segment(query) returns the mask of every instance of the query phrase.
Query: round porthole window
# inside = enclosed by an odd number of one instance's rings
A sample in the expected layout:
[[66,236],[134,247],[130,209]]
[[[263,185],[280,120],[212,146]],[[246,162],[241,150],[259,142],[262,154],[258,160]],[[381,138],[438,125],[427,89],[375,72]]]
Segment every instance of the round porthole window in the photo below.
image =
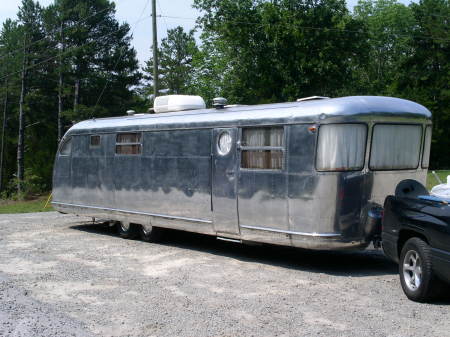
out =
[[229,132],[225,131],[221,133],[218,139],[218,151],[220,155],[226,155],[230,152],[232,145],[232,138]]

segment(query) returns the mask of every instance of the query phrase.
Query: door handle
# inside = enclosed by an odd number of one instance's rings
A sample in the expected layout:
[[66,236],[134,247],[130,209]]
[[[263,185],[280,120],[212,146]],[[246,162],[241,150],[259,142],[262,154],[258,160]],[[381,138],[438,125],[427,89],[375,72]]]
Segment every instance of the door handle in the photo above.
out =
[[228,170],[225,172],[226,176],[230,177],[234,176],[235,172],[234,170]]

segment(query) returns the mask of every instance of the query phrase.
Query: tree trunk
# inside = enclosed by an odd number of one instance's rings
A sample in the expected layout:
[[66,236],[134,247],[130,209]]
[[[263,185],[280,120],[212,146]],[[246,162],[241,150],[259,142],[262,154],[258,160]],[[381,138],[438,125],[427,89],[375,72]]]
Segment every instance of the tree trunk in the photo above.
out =
[[62,59],[62,54],[64,50],[63,29],[63,25],[61,22],[60,29],[60,41],[61,47],[59,57],[59,70],[58,93],[58,112],[57,121],[58,135],[57,137],[58,145],[62,137],[63,128],[62,125],[62,121],[63,99],[63,71],[62,66],[63,68]]
[[8,81],[6,77],[5,82],[5,90],[4,105],[3,114],[2,127],[1,136],[0,157],[0,191],[4,190],[3,189],[3,168],[4,150],[6,122],[7,111],[8,99]]
[[74,104],[73,109],[76,114],[78,103],[79,105],[79,98],[80,80],[78,79],[75,80],[74,95]]
[[19,103],[19,131],[18,135],[17,158],[17,190],[19,195],[23,192],[24,169],[24,148],[25,126],[25,116],[24,105],[25,93],[26,71],[26,57],[27,59],[25,44],[26,38],[24,38],[24,52],[22,65],[21,80],[21,89]]

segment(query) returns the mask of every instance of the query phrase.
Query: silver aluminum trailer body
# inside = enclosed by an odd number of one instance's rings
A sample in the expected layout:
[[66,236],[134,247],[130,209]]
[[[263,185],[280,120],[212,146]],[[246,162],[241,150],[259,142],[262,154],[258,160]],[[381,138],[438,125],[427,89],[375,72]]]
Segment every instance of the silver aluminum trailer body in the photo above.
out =
[[[197,110],[150,115],[140,115],[88,120],[74,125],[64,136],[55,160],[53,183],[53,207],[59,211],[150,226],[178,229],[245,241],[253,241],[314,249],[333,249],[364,248],[369,244],[373,234],[369,218],[372,209],[382,206],[386,196],[393,193],[398,181],[409,178],[425,183],[429,151],[428,130],[431,123],[431,114],[425,107],[407,100],[385,97],[356,96],[312,101]],[[391,146],[381,142],[397,137],[402,131],[391,133],[390,128],[412,125],[413,129],[405,131],[407,135],[420,128],[420,146],[417,164],[405,169],[384,169],[375,162],[387,158],[383,151],[390,151]],[[333,156],[346,163],[354,163],[353,152],[362,152],[360,167],[334,167],[329,169],[321,163],[331,160],[328,152],[334,145]],[[344,129],[332,127],[325,137],[325,125],[344,125]],[[351,149],[344,148],[337,137],[348,137],[345,141]],[[225,154],[218,143],[224,133]],[[386,134],[374,139],[377,128]],[[318,144],[323,127],[323,144]],[[244,138],[255,139],[257,144]]]

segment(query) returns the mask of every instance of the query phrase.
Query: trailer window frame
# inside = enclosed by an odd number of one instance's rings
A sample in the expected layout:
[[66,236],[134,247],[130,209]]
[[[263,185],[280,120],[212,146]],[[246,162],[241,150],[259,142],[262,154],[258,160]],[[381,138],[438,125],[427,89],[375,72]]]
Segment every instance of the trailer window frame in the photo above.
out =
[[[89,135],[89,148],[94,149],[99,148],[101,145],[101,135],[97,135],[98,134],[94,135]],[[94,143],[93,143],[93,139],[99,140]]]
[[[138,156],[142,155],[142,145],[143,137],[142,132],[135,132],[132,131],[128,132],[120,132],[116,133],[115,138],[115,155],[118,156]],[[119,137],[123,135],[132,135],[136,136],[136,141],[119,141]],[[119,149],[127,148],[131,147],[131,149],[136,148],[138,152],[134,153],[125,153],[119,152]]]
[[[367,123],[363,122],[342,122],[340,123],[332,123],[320,124],[317,129],[316,143],[315,150],[314,167],[317,172],[331,173],[348,172],[358,172],[363,170],[366,164],[367,146],[368,141],[369,137],[369,127]],[[362,164],[356,168],[338,169],[319,169],[317,164],[318,158],[318,153],[320,138],[320,134],[322,126],[329,126],[331,125],[360,125],[365,127],[365,135],[363,147],[364,151],[362,155]]]
[[[371,132],[371,140],[370,144],[368,166],[369,170],[374,171],[406,171],[417,170],[421,164],[421,157],[423,145],[423,135],[424,129],[423,124],[417,123],[406,123],[384,122],[378,122],[373,124]],[[405,168],[385,168],[387,169],[373,168],[371,163],[373,152],[373,144],[375,129],[377,125],[407,126],[413,126],[420,127],[420,137],[419,141],[420,141],[418,148],[418,155],[417,164],[415,167]]]
[[[266,125],[262,126],[246,126],[240,128],[240,147],[239,145],[240,153],[239,164],[240,170],[253,172],[257,171],[268,172],[279,172],[285,170],[286,146],[286,130],[285,125]],[[281,146],[262,145],[254,146],[243,145],[243,139],[245,130],[254,130],[257,129],[280,129],[282,134],[281,137]],[[264,152],[276,152],[281,153],[281,166],[279,167],[271,168],[247,167],[243,166],[244,154],[246,152]]]
[[[72,149],[72,137],[68,137],[67,139],[63,139],[63,140],[60,145],[58,151],[58,155],[60,156],[67,157],[71,155]],[[67,152],[64,152],[64,149],[65,151],[68,145],[69,147],[69,148]]]
[[[431,152],[432,134],[432,125],[428,124],[430,125],[425,125],[425,130],[424,134],[423,145],[421,163],[421,167],[424,169],[428,169],[429,167],[430,156]],[[428,132],[430,133],[429,142],[429,146],[427,147],[426,148],[428,141],[427,135],[428,137]],[[426,156],[425,155],[425,151],[426,153],[427,151]],[[424,161],[425,159],[426,157],[426,161]]]

